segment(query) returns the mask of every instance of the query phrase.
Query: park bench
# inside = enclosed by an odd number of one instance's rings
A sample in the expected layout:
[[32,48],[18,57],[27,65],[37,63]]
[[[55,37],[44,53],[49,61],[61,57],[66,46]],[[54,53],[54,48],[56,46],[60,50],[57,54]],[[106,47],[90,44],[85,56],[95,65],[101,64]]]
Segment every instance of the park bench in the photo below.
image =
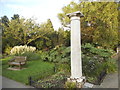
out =
[[15,66],[19,66],[19,69],[22,69],[22,66],[26,64],[26,61],[27,57],[25,56],[15,56],[14,58],[8,61],[9,67],[12,66],[12,67]]

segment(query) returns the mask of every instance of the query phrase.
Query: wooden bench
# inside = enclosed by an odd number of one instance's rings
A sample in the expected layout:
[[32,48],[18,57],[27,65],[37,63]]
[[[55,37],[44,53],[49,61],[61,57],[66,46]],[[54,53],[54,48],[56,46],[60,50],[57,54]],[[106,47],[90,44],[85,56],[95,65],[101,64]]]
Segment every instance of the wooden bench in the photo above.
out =
[[14,58],[8,61],[9,67],[12,66],[19,66],[19,69],[22,69],[22,66],[26,64],[27,57],[23,56],[15,56]]

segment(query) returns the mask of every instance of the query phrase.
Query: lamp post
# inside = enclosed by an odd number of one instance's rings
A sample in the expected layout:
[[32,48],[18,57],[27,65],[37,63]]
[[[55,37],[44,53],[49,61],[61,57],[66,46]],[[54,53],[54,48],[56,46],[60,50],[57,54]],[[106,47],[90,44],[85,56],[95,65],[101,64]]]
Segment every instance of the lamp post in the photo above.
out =
[[76,11],[78,12],[74,12],[66,15],[70,18],[71,22],[71,77],[67,79],[69,80],[67,81],[77,82],[77,84],[79,83],[78,87],[80,88],[80,86],[81,88],[84,81],[85,77],[82,76],[82,67],[81,52],[81,33],[80,22],[80,18],[84,16],[83,15],[80,11]]

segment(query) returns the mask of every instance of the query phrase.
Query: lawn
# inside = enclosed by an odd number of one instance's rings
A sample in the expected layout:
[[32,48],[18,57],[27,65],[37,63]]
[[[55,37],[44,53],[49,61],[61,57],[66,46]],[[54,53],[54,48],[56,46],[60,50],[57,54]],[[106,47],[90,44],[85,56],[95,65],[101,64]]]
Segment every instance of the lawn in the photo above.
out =
[[24,69],[17,71],[12,71],[7,69],[8,67],[7,61],[12,57],[8,57],[4,59],[2,59],[3,64],[2,62],[2,75],[9,78],[22,83],[27,84],[28,84],[28,77],[30,76],[37,75],[40,77],[38,78],[43,78],[48,76],[54,74],[53,67],[54,69],[54,64],[53,63],[45,62],[44,62],[40,60],[31,61],[27,61],[27,63],[25,67],[27,68],[25,69]]

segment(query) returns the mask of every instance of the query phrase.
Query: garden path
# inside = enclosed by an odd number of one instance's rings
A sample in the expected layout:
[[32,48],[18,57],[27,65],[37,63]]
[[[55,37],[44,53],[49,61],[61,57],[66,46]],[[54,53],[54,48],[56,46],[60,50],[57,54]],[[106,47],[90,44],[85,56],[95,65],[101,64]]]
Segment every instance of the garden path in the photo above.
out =
[[34,87],[23,85],[25,84],[20,83],[15,81],[2,76],[0,76],[1,79],[2,77],[2,88],[32,88]]
[[110,74],[106,75],[106,76],[102,83],[100,84],[102,85],[96,85],[92,88],[118,88],[118,73],[114,73]]

